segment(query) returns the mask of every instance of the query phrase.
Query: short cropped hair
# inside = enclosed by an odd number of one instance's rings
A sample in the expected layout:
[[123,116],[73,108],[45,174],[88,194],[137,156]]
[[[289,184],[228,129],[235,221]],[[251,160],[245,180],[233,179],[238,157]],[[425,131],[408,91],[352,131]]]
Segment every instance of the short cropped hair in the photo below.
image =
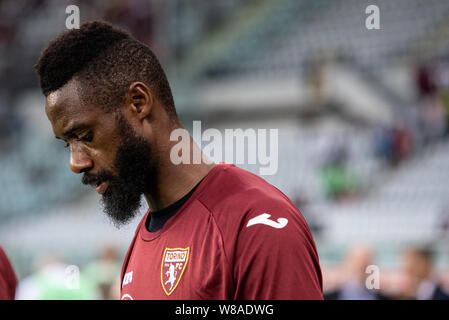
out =
[[126,93],[130,85],[134,82],[142,82],[149,86],[161,101],[169,115],[173,118],[177,119],[176,111],[172,94],[168,80],[163,69],[154,53],[145,45],[134,38],[128,33],[105,22],[95,21],[82,24],[79,29],[72,29],[63,32],[48,44],[42,53],[35,67],[40,79],[40,84],[42,91],[45,96],[59,89],[72,79],[80,80],[82,97],[96,103],[108,111],[116,110],[123,105]]

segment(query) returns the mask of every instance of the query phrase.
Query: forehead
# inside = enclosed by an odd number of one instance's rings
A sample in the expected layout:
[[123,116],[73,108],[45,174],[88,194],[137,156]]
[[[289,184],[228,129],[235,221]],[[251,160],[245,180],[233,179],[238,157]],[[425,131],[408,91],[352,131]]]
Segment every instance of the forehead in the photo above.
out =
[[104,113],[100,107],[84,102],[81,98],[80,91],[76,80],[71,80],[63,87],[49,94],[46,98],[45,110],[48,118],[52,125],[55,135],[61,135],[64,129],[77,124],[88,124],[97,121]]

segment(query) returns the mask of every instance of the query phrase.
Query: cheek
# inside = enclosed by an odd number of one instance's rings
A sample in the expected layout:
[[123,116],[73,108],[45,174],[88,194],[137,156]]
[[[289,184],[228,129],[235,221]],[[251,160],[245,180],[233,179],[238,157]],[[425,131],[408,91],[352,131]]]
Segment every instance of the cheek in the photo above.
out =
[[92,157],[98,162],[98,166],[102,169],[111,171],[111,170],[115,171],[114,168],[114,163],[116,158],[117,150],[120,144],[121,140],[116,134],[116,131],[113,130],[113,128],[108,128],[106,125],[103,132],[97,132],[97,135],[94,134],[94,138],[91,151],[92,153]]
[[97,172],[101,170],[112,171],[114,171],[115,151],[113,150],[108,146],[108,148],[90,149],[90,151],[91,157],[94,163],[95,171]]

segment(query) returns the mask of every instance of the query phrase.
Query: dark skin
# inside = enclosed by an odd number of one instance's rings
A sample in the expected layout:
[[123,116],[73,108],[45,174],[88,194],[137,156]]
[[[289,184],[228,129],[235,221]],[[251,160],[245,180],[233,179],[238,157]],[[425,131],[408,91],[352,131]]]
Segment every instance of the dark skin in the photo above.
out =
[[[138,135],[144,138],[151,146],[151,158],[161,180],[153,179],[147,182],[148,190],[144,195],[151,209],[156,210],[167,207],[188,193],[216,164],[184,164],[174,165],[170,159],[170,150],[178,141],[170,141],[170,133],[177,128],[182,128],[181,124],[175,123],[169,116],[161,102],[148,86],[141,82],[135,82],[130,85],[125,98],[125,102],[120,111]],[[46,98],[46,112],[56,138],[64,140],[70,150],[70,169],[75,173],[80,174],[86,172],[97,174],[102,168],[114,173],[118,172],[113,165],[117,150],[121,140],[114,113],[104,111],[101,107],[86,103],[81,99],[78,80],[72,79],[63,87],[49,94]],[[191,160],[193,149],[198,147],[190,136]],[[107,181],[102,188],[107,188]]]

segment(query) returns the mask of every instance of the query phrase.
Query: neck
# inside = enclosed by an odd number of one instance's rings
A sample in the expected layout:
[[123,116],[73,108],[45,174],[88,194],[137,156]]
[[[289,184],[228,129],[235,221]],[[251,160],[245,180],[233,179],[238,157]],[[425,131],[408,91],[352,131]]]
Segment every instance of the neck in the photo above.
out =
[[162,209],[166,207],[180,199],[199,183],[212,169],[216,164],[214,163],[208,164],[203,161],[199,164],[192,164],[193,153],[198,152],[203,156],[202,152],[191,136],[188,140],[190,155],[190,164],[174,164],[170,158],[170,150],[177,142],[165,146],[164,150],[160,153],[164,158],[160,159],[155,183],[150,185],[148,192],[144,193],[145,198],[151,210],[153,211]]

